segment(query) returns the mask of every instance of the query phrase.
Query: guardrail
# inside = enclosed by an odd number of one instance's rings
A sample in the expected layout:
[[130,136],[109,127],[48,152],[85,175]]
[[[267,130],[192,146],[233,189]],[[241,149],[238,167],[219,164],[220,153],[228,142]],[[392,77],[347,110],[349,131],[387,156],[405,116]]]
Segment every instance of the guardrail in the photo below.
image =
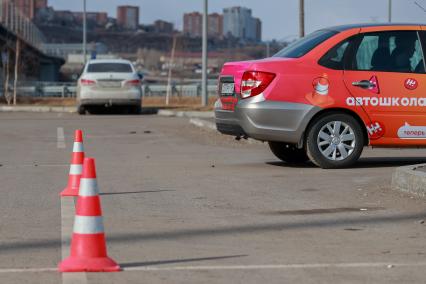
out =
[[[61,98],[76,97],[77,87],[75,83],[65,83],[43,82],[27,82],[25,83],[21,83],[17,88],[17,95],[24,97],[63,97]],[[176,85],[171,86],[171,96],[193,97],[197,97],[201,96],[201,85],[199,84]],[[142,84],[143,95],[149,97],[159,96],[160,97],[165,97],[167,93],[167,85],[149,84]],[[217,85],[208,85],[208,96],[215,96],[217,93]],[[0,96],[3,96],[4,88],[0,85]],[[13,92],[13,84],[9,84],[9,92]]]
[[[190,85],[173,85],[171,88],[171,96],[196,97],[201,96],[201,84],[192,84]],[[148,85],[143,84],[143,90],[144,96],[166,96],[167,92],[167,85],[157,85],[151,84],[153,85],[147,84]],[[217,85],[208,85],[208,95],[213,96],[217,94]]]

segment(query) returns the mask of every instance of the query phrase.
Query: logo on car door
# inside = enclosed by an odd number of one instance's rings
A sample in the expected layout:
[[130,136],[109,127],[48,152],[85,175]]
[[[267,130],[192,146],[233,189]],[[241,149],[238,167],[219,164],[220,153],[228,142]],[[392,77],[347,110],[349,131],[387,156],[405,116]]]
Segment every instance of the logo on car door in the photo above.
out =
[[418,83],[416,79],[411,78],[407,78],[409,79],[406,79],[404,84],[406,89],[411,90],[413,90],[417,88],[418,87]]

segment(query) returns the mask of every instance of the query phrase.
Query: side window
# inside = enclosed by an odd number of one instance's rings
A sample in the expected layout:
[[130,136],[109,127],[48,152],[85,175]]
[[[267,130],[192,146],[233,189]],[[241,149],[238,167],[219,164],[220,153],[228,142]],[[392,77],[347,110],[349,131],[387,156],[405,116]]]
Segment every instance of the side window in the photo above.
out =
[[345,54],[350,42],[351,42],[351,38],[346,40],[338,44],[328,51],[318,62],[321,65],[328,68],[338,70],[343,70],[344,68],[344,64]]
[[424,73],[425,71],[421,44],[416,31],[395,31],[391,32],[386,32],[370,33],[364,34],[353,59],[350,69],[354,70],[367,71],[399,72],[404,73]]

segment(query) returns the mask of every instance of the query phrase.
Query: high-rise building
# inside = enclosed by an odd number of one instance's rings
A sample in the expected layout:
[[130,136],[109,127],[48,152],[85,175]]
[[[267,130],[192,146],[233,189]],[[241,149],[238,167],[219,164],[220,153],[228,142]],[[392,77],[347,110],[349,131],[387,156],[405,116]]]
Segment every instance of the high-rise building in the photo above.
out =
[[[184,29],[183,27],[184,34],[188,35],[192,37],[202,37],[202,29],[203,15],[198,12],[193,12],[184,14]],[[208,37],[221,37],[223,34],[223,16],[217,13],[213,13],[208,15]]]
[[252,17],[252,10],[244,7],[233,7],[224,9],[224,28],[223,26],[225,36],[231,36],[243,40],[256,41],[260,40],[261,34],[261,22],[259,19]]
[[194,12],[190,13],[185,13],[184,16],[184,25],[183,30],[185,35],[188,35],[192,37],[201,37],[202,35],[202,22],[203,16],[201,13],[197,12]]
[[255,39],[257,42],[262,41],[262,23],[260,19],[258,18],[254,18],[255,23],[256,33],[255,32],[256,36]]
[[210,14],[208,18],[208,33],[209,37],[220,38],[223,36],[223,16],[217,13],[212,13],[214,14]]
[[139,7],[135,6],[118,6],[117,9],[117,24],[122,27],[128,29],[136,29],[139,25]]

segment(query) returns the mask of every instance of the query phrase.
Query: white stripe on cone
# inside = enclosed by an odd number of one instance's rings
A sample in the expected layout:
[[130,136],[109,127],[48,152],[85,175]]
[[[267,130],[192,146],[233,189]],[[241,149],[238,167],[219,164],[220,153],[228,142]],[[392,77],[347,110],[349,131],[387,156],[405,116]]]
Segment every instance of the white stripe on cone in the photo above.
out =
[[80,164],[71,164],[69,174],[72,175],[81,175],[82,173],[83,166]]
[[84,152],[84,150],[83,143],[81,142],[74,142],[73,148],[73,152]]
[[104,233],[104,229],[102,216],[82,216],[76,215],[75,218],[73,232],[79,234],[95,234]]
[[96,196],[100,193],[99,192],[96,179],[90,178],[81,178],[80,183],[79,196],[86,196],[84,197],[91,196]]
[[315,89],[316,90],[318,94],[323,95],[327,95],[328,93],[328,88],[329,88],[328,84],[324,85],[320,83],[318,83]]

